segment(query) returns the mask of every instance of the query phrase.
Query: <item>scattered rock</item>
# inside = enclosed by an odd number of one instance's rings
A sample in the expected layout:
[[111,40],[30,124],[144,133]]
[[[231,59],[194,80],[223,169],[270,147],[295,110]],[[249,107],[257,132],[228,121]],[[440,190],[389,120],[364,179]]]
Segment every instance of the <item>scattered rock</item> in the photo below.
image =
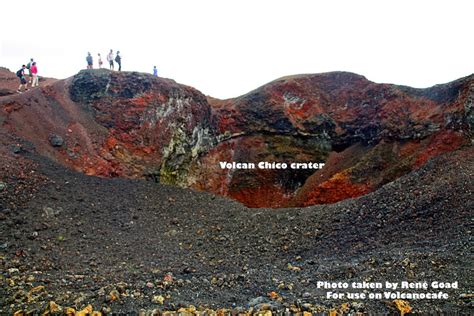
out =
[[257,297],[248,302],[247,306],[249,307],[253,307],[253,308],[258,305],[261,304],[269,302],[269,299],[267,297],[261,296],[259,297]]
[[119,300],[120,298],[120,293],[116,290],[112,290],[107,297],[107,301],[109,302],[113,302]]
[[50,313],[58,313],[62,312],[62,307],[54,302],[55,301],[50,301],[49,304],[48,309]]
[[195,273],[197,271],[196,268],[192,267],[187,267],[183,269],[183,273],[188,274]]
[[83,310],[75,312],[75,316],[89,316],[93,315],[93,309],[92,305],[88,304]]
[[173,274],[171,273],[167,273],[166,275],[165,273],[164,279],[163,277],[164,282],[173,282],[174,278],[173,279]]
[[301,271],[302,269],[301,267],[295,266],[294,266],[290,263],[288,263],[287,267],[289,270],[296,271]]
[[44,294],[46,294],[45,291],[45,287],[41,285],[36,287],[35,287],[30,290],[27,295],[27,300],[28,302],[32,302],[36,300],[36,299],[40,297]]
[[74,303],[76,306],[80,305],[87,300],[87,297],[85,293],[80,292],[77,297],[74,301]]
[[152,299],[152,303],[163,305],[165,298],[161,295],[154,295]]
[[23,150],[22,146],[19,144],[12,144],[14,145],[10,145],[10,149],[14,154],[18,154],[22,152]]
[[45,206],[44,208],[43,206],[43,212],[46,217],[50,218],[58,216],[63,210],[61,207],[55,208]]
[[116,284],[116,290],[121,294],[127,293],[126,292],[128,286],[127,283],[123,282],[120,282]]
[[406,314],[411,312],[413,310],[407,301],[396,299],[398,300],[393,300],[392,303],[398,310],[399,311],[401,316],[403,316]]
[[49,137],[49,141],[52,146],[55,147],[61,147],[64,143],[64,139],[60,136],[55,134],[51,134]]

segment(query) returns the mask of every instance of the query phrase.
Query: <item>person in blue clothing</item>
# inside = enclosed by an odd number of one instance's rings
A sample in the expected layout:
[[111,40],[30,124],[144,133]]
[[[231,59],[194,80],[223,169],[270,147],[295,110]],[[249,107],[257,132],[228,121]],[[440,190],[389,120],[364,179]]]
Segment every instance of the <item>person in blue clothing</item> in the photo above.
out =
[[158,74],[157,67],[155,66],[154,65],[153,72],[153,76],[156,76],[157,78]]
[[86,58],[87,64],[87,69],[93,69],[93,58],[90,52],[88,52],[88,54]]

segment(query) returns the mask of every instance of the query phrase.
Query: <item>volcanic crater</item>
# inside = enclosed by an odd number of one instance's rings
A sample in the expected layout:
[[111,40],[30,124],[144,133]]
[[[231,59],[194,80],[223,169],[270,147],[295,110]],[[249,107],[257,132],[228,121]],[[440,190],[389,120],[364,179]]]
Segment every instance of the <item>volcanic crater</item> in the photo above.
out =
[[[44,79],[39,87],[21,94],[15,93],[15,74],[0,67],[0,313],[67,313],[73,311],[112,313],[159,313],[169,310],[198,315],[218,313],[351,313],[426,312],[472,313],[472,288],[471,219],[474,202],[472,131],[474,126],[474,75],[424,89],[374,83],[355,73],[339,72],[283,77],[236,98],[219,100],[172,80],[135,72],[116,72],[103,69],[84,70],[65,80]],[[370,301],[329,299],[317,282],[459,281],[459,289],[446,289],[448,300]],[[321,169],[222,169],[220,162],[256,163],[325,163]]]

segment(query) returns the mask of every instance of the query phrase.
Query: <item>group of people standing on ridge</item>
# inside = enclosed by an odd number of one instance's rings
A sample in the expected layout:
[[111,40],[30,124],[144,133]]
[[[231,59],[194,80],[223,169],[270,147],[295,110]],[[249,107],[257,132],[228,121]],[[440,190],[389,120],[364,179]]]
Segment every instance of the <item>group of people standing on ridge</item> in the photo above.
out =
[[[31,87],[35,87],[39,86],[38,70],[37,67],[36,63],[32,57],[28,63],[27,65],[23,64],[21,69],[19,69],[16,73],[16,74],[20,81],[20,83],[19,87],[17,91],[18,93],[22,93],[22,89],[23,87],[23,91],[28,91],[28,83],[30,83]],[[29,74],[29,79],[27,80],[25,72],[25,70],[28,70]]]
[[[114,60],[118,65],[118,71],[121,71],[121,60],[120,51],[117,51],[117,52],[114,59],[114,54],[112,49],[111,48],[109,53],[108,53],[106,58],[109,64],[109,68],[110,70],[114,70]],[[86,59],[87,65],[87,69],[93,69],[94,67],[94,61],[92,56],[90,52],[88,52],[87,55]],[[102,58],[100,53],[98,53],[97,62],[98,60],[98,68],[101,69],[103,64]],[[154,66],[153,70],[153,74],[154,76],[158,76],[158,71],[156,66]]]
[[[16,74],[20,81],[20,85],[17,91],[18,93],[22,93],[24,91],[28,91],[28,83],[33,87],[39,86],[38,69],[36,63],[32,57],[27,65],[23,64],[21,69],[16,72]],[[106,58],[109,64],[109,68],[114,71],[114,62],[118,64],[118,71],[121,71],[121,61],[120,50],[115,54],[115,58],[112,48],[109,53]],[[93,69],[93,57],[89,51],[86,58],[87,64],[87,69]],[[101,69],[103,64],[102,58],[100,53],[98,53],[98,65]],[[155,65],[153,71],[153,76],[158,76],[158,71]],[[29,79],[27,79],[26,70],[28,70],[28,75]]]
[[[109,63],[109,68],[114,71],[114,60],[118,65],[118,71],[121,71],[121,60],[120,51],[117,51],[117,52],[114,59],[114,54],[112,48],[109,53],[107,55],[107,60]],[[93,69],[93,58],[90,52],[88,52],[86,59],[87,65],[87,69]],[[99,69],[102,68],[103,63],[102,58],[100,53],[98,53],[98,63]]]

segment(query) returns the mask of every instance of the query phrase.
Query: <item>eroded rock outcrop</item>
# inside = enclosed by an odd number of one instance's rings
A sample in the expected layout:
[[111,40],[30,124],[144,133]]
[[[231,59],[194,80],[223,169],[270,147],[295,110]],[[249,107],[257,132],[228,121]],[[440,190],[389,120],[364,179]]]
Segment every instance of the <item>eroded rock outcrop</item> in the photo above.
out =
[[[86,174],[110,177],[141,177],[164,183],[194,188],[232,197],[251,207],[277,207],[331,203],[365,194],[425,164],[430,158],[470,144],[474,122],[474,76],[466,77],[447,84],[421,89],[385,84],[376,84],[359,75],[343,72],[283,77],[235,99],[219,100],[205,96],[193,88],[178,84],[174,81],[136,72],[116,72],[104,70],[83,70],[72,78],[55,82],[21,95],[9,95],[0,98],[2,128],[34,145],[38,152]],[[275,170],[267,169],[221,169],[220,162],[325,162],[324,169]],[[62,141],[60,146],[51,146],[51,134]]]
[[[135,72],[121,73],[104,70],[85,70],[71,78],[13,98],[2,100],[3,106],[4,127],[9,128],[18,135],[34,143],[38,151],[87,174],[111,177],[117,176],[132,177],[148,177],[168,184],[187,185],[187,175],[190,165],[200,154],[209,150],[216,142],[214,125],[211,121],[211,110],[204,95],[193,88],[177,84],[173,81]],[[53,149],[47,143],[49,137],[45,135],[55,134],[64,140],[61,148]]]
[[[211,151],[204,160],[210,180],[203,184],[203,189],[226,194],[255,207],[278,204],[295,206],[335,202],[367,193],[421,166],[430,158],[445,152],[454,150],[468,143],[472,128],[473,76],[467,77],[447,84],[425,89],[417,89],[387,84],[376,84],[356,74],[339,72],[325,74],[292,76],[279,79],[238,98],[223,101],[210,98],[220,133],[225,139],[218,145],[221,150]],[[215,165],[216,160],[257,162],[263,159],[274,161],[325,161],[326,165],[323,170],[315,171],[307,178],[309,172],[253,171],[220,171]]]
[[[211,109],[205,97],[197,90],[177,84],[171,80],[162,79],[139,73],[120,73],[105,71],[83,72],[73,78],[70,88],[71,100],[80,104],[93,113],[95,120],[109,131],[105,146],[109,154],[123,165],[122,173],[128,176],[145,176],[154,178],[165,183],[187,186],[187,175],[191,164],[199,155],[209,150],[216,142],[214,125],[211,120]],[[139,167],[131,173],[127,170],[127,164],[134,160]]]

